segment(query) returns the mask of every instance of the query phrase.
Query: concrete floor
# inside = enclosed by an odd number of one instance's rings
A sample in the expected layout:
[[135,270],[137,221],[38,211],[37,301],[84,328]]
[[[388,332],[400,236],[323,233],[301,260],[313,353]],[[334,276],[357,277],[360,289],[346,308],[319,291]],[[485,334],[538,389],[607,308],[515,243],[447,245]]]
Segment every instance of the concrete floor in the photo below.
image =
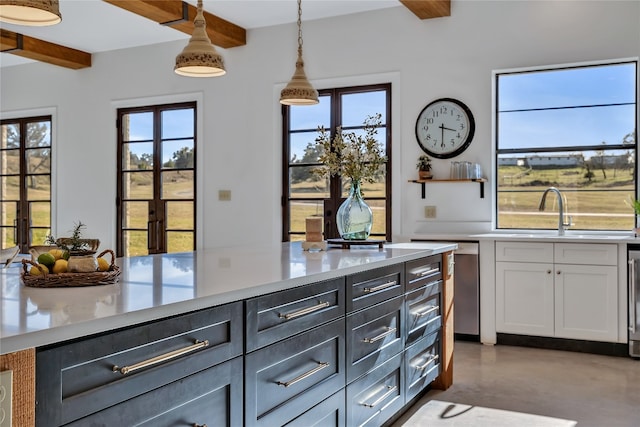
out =
[[454,384],[446,391],[432,390],[404,414],[392,427],[426,427],[426,415],[421,416],[421,407],[425,415],[427,410],[423,405],[432,400],[436,400],[545,416],[576,421],[578,427],[640,427],[640,361],[625,357],[605,356],[581,353],[499,345],[491,346],[457,340],[454,349]]

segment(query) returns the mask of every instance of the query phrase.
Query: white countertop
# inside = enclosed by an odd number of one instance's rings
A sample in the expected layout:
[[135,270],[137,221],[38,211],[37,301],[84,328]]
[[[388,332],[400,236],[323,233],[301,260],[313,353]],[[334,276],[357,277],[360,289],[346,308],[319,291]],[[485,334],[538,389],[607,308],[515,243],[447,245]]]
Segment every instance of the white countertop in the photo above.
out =
[[420,243],[386,244],[382,250],[372,246],[362,246],[347,250],[333,248],[319,252],[302,251],[300,243],[288,243],[262,246],[213,249],[194,252],[117,259],[117,263],[122,270],[118,283],[110,285],[64,288],[35,288],[23,286],[20,279],[21,265],[0,270],[1,299],[0,354],[41,346],[231,302],[285,289],[410,260],[456,249],[456,243]]

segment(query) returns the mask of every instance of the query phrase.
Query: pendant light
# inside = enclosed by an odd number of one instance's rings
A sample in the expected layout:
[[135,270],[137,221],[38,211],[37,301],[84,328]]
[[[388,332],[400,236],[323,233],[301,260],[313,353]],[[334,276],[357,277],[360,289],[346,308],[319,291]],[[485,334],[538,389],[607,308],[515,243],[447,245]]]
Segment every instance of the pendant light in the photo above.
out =
[[298,54],[296,64],[296,68],[291,80],[281,92],[280,103],[286,105],[313,105],[318,103],[318,93],[311,85],[306,76],[304,69],[304,63],[302,57],[302,43],[303,45],[301,26],[301,0],[298,0],[298,18],[297,22],[298,30]]
[[206,32],[206,23],[203,12],[202,0],[198,0],[197,5],[197,13],[194,22],[194,30],[190,39],[187,45],[181,53],[177,55],[174,70],[177,74],[190,77],[214,77],[226,74],[222,56],[217,53]]
[[29,26],[47,26],[56,24],[61,21],[61,14],[59,10],[59,0],[0,0],[0,21],[13,24]]

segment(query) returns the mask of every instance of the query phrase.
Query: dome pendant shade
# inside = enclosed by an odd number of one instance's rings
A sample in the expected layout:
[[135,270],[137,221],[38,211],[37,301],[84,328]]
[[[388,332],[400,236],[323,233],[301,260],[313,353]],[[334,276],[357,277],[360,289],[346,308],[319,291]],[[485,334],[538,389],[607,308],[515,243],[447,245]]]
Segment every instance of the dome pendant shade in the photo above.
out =
[[318,103],[318,92],[311,85],[306,76],[304,69],[304,63],[300,55],[296,62],[296,69],[290,81],[287,85],[281,92],[280,103],[286,105],[313,105]]
[[202,0],[198,0],[197,13],[194,22],[194,30],[190,39],[187,45],[181,53],[177,55],[174,70],[177,74],[190,77],[214,77],[226,74],[222,56],[218,54],[211,42],[206,32],[206,23],[202,11]]
[[59,10],[59,0],[0,0],[0,21],[13,24],[29,26],[47,26],[56,24],[61,22],[61,14]]

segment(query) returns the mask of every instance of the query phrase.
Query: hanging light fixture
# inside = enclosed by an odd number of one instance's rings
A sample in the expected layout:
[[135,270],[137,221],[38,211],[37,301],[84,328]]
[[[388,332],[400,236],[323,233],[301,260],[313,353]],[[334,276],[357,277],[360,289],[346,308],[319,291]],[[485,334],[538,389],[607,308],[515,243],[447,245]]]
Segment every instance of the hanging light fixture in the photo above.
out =
[[61,21],[61,14],[59,10],[59,0],[0,0],[0,21],[15,24],[29,26],[47,26],[56,24]]
[[177,74],[190,77],[214,77],[226,74],[222,56],[218,54],[211,42],[206,32],[206,23],[203,12],[202,0],[198,0],[197,5],[197,13],[194,22],[194,30],[190,39],[187,45],[181,53],[177,55],[174,70]]
[[311,85],[306,76],[304,69],[304,63],[302,57],[302,45],[303,43],[301,27],[301,0],[298,0],[298,18],[297,22],[298,30],[298,54],[296,64],[296,68],[291,80],[281,92],[280,103],[286,105],[313,105],[318,103],[318,93]]

